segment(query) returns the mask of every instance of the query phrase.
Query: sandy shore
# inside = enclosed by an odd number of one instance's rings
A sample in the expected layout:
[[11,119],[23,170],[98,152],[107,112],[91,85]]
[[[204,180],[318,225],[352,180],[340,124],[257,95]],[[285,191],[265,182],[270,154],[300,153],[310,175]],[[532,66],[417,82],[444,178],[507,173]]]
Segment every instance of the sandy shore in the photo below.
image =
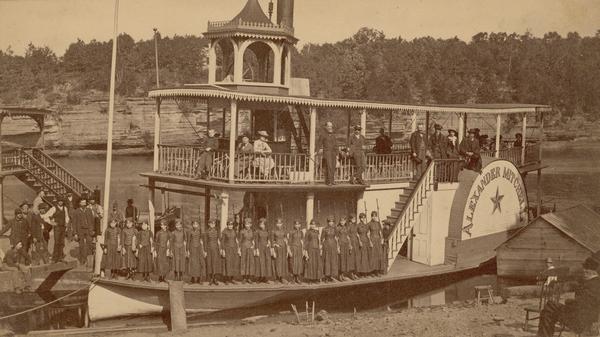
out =
[[[528,299],[510,298],[506,304],[476,306],[472,301],[454,303],[450,305],[424,308],[414,308],[397,311],[358,313],[330,314],[326,320],[319,322],[297,324],[294,313],[285,313],[261,319],[253,323],[238,321],[225,325],[193,328],[184,333],[154,332],[119,334],[126,336],[186,336],[237,337],[253,336],[268,337],[320,337],[339,336],[343,337],[356,336],[377,337],[400,336],[429,336],[433,337],[460,336],[504,336],[535,336],[536,327],[530,327],[529,331],[523,331],[525,313],[523,307],[537,305],[537,299]],[[561,336],[571,337],[576,335],[566,330]],[[305,320],[304,314],[300,319]]]

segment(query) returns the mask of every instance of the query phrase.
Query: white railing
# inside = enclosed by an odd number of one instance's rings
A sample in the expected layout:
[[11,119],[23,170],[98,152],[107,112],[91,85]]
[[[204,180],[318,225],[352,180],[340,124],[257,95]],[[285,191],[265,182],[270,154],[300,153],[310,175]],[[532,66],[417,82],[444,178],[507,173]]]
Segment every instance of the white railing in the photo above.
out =
[[392,228],[392,229],[387,239],[388,249],[388,270],[390,269],[396,257],[402,246],[410,234],[412,228],[416,213],[418,213],[418,208],[423,205],[423,200],[428,197],[428,193],[431,192],[435,179],[435,166],[433,162],[427,166],[427,168],[417,182],[404,207]]

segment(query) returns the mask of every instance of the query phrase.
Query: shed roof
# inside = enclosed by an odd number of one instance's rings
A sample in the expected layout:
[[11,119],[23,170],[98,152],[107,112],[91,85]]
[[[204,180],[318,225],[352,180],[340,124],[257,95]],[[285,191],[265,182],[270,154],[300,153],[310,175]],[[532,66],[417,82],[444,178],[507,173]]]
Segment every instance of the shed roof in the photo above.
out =
[[600,215],[585,205],[579,205],[557,212],[540,215],[542,218],[565,234],[570,237],[589,250],[595,252],[600,250]]

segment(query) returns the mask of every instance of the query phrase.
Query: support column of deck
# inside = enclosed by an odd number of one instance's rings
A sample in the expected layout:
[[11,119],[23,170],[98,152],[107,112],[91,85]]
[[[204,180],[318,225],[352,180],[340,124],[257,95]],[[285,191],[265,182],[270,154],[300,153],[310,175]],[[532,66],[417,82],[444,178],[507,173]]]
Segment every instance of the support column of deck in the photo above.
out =
[[364,197],[364,192],[359,192],[357,196],[356,214],[356,218],[358,221],[358,217],[360,213],[364,213],[368,216],[365,202]]
[[416,131],[417,125],[417,116],[416,112],[413,111],[411,115],[411,133],[414,133]]
[[500,144],[501,124],[501,115],[499,114],[497,114],[496,119],[496,129],[495,148],[495,158],[499,158],[500,154]]
[[228,215],[229,203],[229,195],[227,192],[223,191],[220,195],[221,204],[220,215],[220,231],[222,231],[226,228],[229,214]]
[[[310,159],[308,164],[309,174],[309,179],[311,182],[315,180],[315,164],[316,142],[316,110],[315,106],[310,108],[309,143],[309,153]],[[308,219],[307,217],[307,221],[311,221]]]
[[523,115],[522,135],[522,139],[521,158],[521,165],[523,165],[525,164],[526,144],[526,135],[527,119],[527,115],[525,112]]
[[367,111],[366,109],[362,109],[360,113],[360,120],[361,134],[362,136],[366,136],[367,118]]
[[204,198],[205,202],[204,209],[204,228],[207,229],[208,227],[208,223],[210,219],[211,195],[211,191],[210,187],[205,187],[205,194]]
[[389,126],[388,135],[391,139],[392,135],[393,118],[393,111],[390,111],[389,116]]
[[315,196],[314,192],[307,192],[306,197],[306,222],[307,226],[308,224],[314,217],[314,212]]
[[465,129],[465,122],[464,115],[463,113],[459,113],[459,118],[458,133],[457,138],[458,136],[458,143],[459,145],[462,141],[464,137]]
[[159,152],[160,137],[161,123],[160,114],[161,102],[160,98],[156,98],[156,103],[157,107],[154,116],[154,144],[153,171],[158,173],[159,169]]
[[[154,179],[149,179],[148,182],[149,188],[148,186],[149,196],[149,201],[151,202],[153,209],[155,206],[155,188],[156,184]],[[152,232],[154,238],[155,224],[150,224],[149,222],[151,232]],[[154,217],[154,214],[149,214],[149,216],[151,219],[153,215]],[[149,208],[149,212],[153,210]]]
[[235,167],[234,163],[235,151],[236,131],[237,119],[237,100],[231,100],[230,111],[230,115],[231,123],[229,139],[229,168],[228,177],[229,183],[233,183],[234,181]]

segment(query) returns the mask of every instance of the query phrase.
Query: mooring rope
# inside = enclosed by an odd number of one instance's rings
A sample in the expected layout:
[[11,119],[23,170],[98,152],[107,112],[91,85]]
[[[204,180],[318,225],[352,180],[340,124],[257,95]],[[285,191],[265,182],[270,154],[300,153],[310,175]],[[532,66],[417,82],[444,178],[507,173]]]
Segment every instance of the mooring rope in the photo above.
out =
[[20,312],[5,316],[0,317],[0,321],[10,318],[18,316],[31,312],[41,309],[69,297],[83,290],[87,289],[91,290],[96,284],[100,279],[101,278],[97,278],[97,279],[91,282],[87,285],[61,297],[50,302],[46,303],[43,304],[36,307],[25,310]]

